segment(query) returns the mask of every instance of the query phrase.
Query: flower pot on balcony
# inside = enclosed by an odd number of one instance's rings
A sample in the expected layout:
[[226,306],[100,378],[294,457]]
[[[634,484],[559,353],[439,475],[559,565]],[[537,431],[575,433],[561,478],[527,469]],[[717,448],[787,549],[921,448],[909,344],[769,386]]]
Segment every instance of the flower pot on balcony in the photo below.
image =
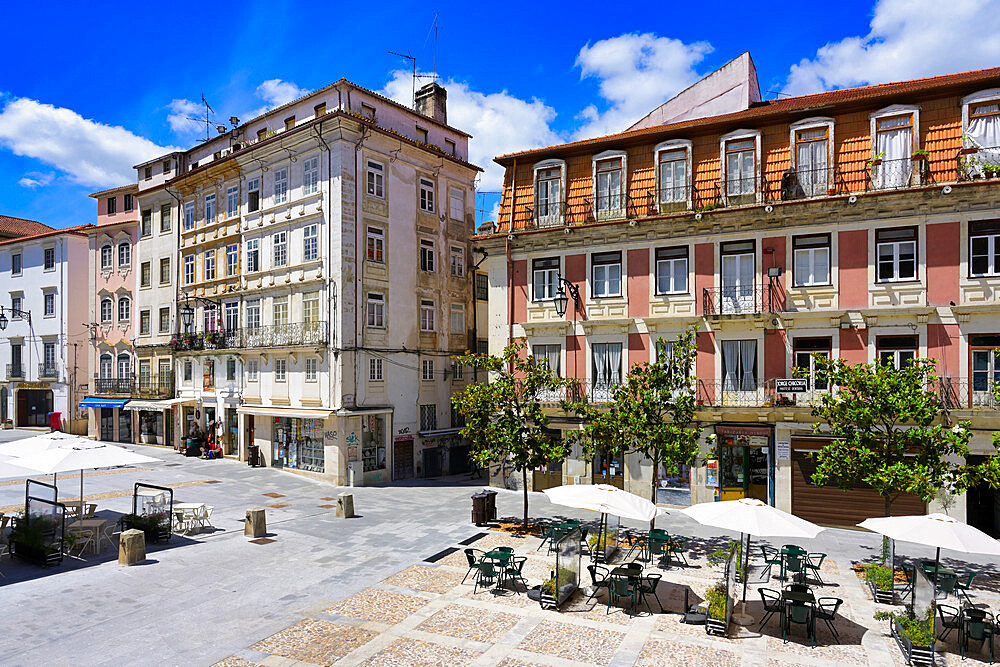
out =
[[978,147],[967,147],[969,148],[964,148],[960,150],[958,154],[961,156],[975,154],[979,151]]

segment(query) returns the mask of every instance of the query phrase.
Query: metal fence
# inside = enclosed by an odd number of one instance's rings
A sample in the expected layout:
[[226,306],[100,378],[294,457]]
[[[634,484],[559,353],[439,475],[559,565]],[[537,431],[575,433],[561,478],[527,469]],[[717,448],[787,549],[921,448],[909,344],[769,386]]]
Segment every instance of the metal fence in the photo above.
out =
[[258,348],[296,346],[315,346],[327,343],[329,335],[329,324],[325,322],[303,322],[296,323],[240,328],[240,329],[185,333],[179,334],[172,339],[171,346],[176,351],[190,351],[220,349]]
[[129,376],[117,378],[94,378],[95,388],[95,392],[99,394],[131,394],[134,384],[134,376]]
[[780,304],[772,284],[755,284],[745,286],[703,288],[703,312],[707,315],[739,315],[780,312]]

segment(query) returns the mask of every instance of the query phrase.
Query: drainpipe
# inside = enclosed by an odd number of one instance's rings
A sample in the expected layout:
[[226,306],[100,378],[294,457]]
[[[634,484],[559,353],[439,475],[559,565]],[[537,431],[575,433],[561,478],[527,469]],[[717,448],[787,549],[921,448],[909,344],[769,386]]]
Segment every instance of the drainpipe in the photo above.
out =
[[[508,301],[508,345],[512,343],[513,335],[513,285],[511,247],[510,241],[512,237],[516,199],[516,157],[512,166],[511,197],[511,207],[509,217],[509,228],[507,238],[505,242],[505,249],[507,261]],[[509,371],[513,372],[513,364],[509,364]]]
[[[474,345],[473,352],[478,352],[478,320],[477,307],[478,303],[476,285],[477,268],[487,259],[488,255],[486,250],[479,248],[474,248],[472,252],[481,252],[483,256],[472,268],[472,306],[473,328],[473,343]],[[478,381],[478,366],[473,366],[473,382]]]

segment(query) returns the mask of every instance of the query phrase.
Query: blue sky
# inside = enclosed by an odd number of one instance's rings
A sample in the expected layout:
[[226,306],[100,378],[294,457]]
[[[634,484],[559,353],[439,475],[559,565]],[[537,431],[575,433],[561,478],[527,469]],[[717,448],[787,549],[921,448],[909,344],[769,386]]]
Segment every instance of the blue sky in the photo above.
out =
[[[424,72],[434,69],[434,41],[431,27],[438,12],[437,72],[449,91],[449,121],[475,135],[470,151],[473,160],[488,169],[480,184],[485,192],[499,189],[500,172],[490,160],[495,154],[620,130],[700,77],[748,49],[752,54],[763,91],[806,92],[1000,65],[1000,0],[879,0],[875,3],[846,0],[832,8],[816,3],[761,4],[727,3],[630,4],[584,3],[545,6],[537,3],[379,3],[251,2],[240,5],[193,3],[14,3],[4,9],[8,29],[0,48],[0,213],[37,220],[59,227],[93,221],[96,208],[87,193],[133,180],[129,167],[170,147],[189,147],[199,139],[198,125],[184,120],[204,94],[221,118],[249,116],[342,77],[405,101],[411,92],[408,64],[388,51],[411,52]],[[494,201],[488,197],[482,205],[487,218]]]

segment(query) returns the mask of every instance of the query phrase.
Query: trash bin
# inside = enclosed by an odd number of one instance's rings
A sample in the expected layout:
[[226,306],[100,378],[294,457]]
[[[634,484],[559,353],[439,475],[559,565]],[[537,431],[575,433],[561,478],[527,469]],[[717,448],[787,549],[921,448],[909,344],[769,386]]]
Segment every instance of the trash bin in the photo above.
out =
[[248,447],[248,458],[247,462],[249,466],[253,467],[257,467],[259,464],[259,459],[260,455],[259,446],[255,444],[250,444]]
[[487,496],[482,493],[478,493],[471,496],[472,500],[472,521],[475,525],[480,526],[484,525],[488,522],[487,515]]
[[49,412],[49,426],[53,431],[57,431],[61,430],[61,412]]
[[497,521],[496,501],[497,491],[493,490],[485,489],[480,493],[486,496],[486,519],[489,521]]

